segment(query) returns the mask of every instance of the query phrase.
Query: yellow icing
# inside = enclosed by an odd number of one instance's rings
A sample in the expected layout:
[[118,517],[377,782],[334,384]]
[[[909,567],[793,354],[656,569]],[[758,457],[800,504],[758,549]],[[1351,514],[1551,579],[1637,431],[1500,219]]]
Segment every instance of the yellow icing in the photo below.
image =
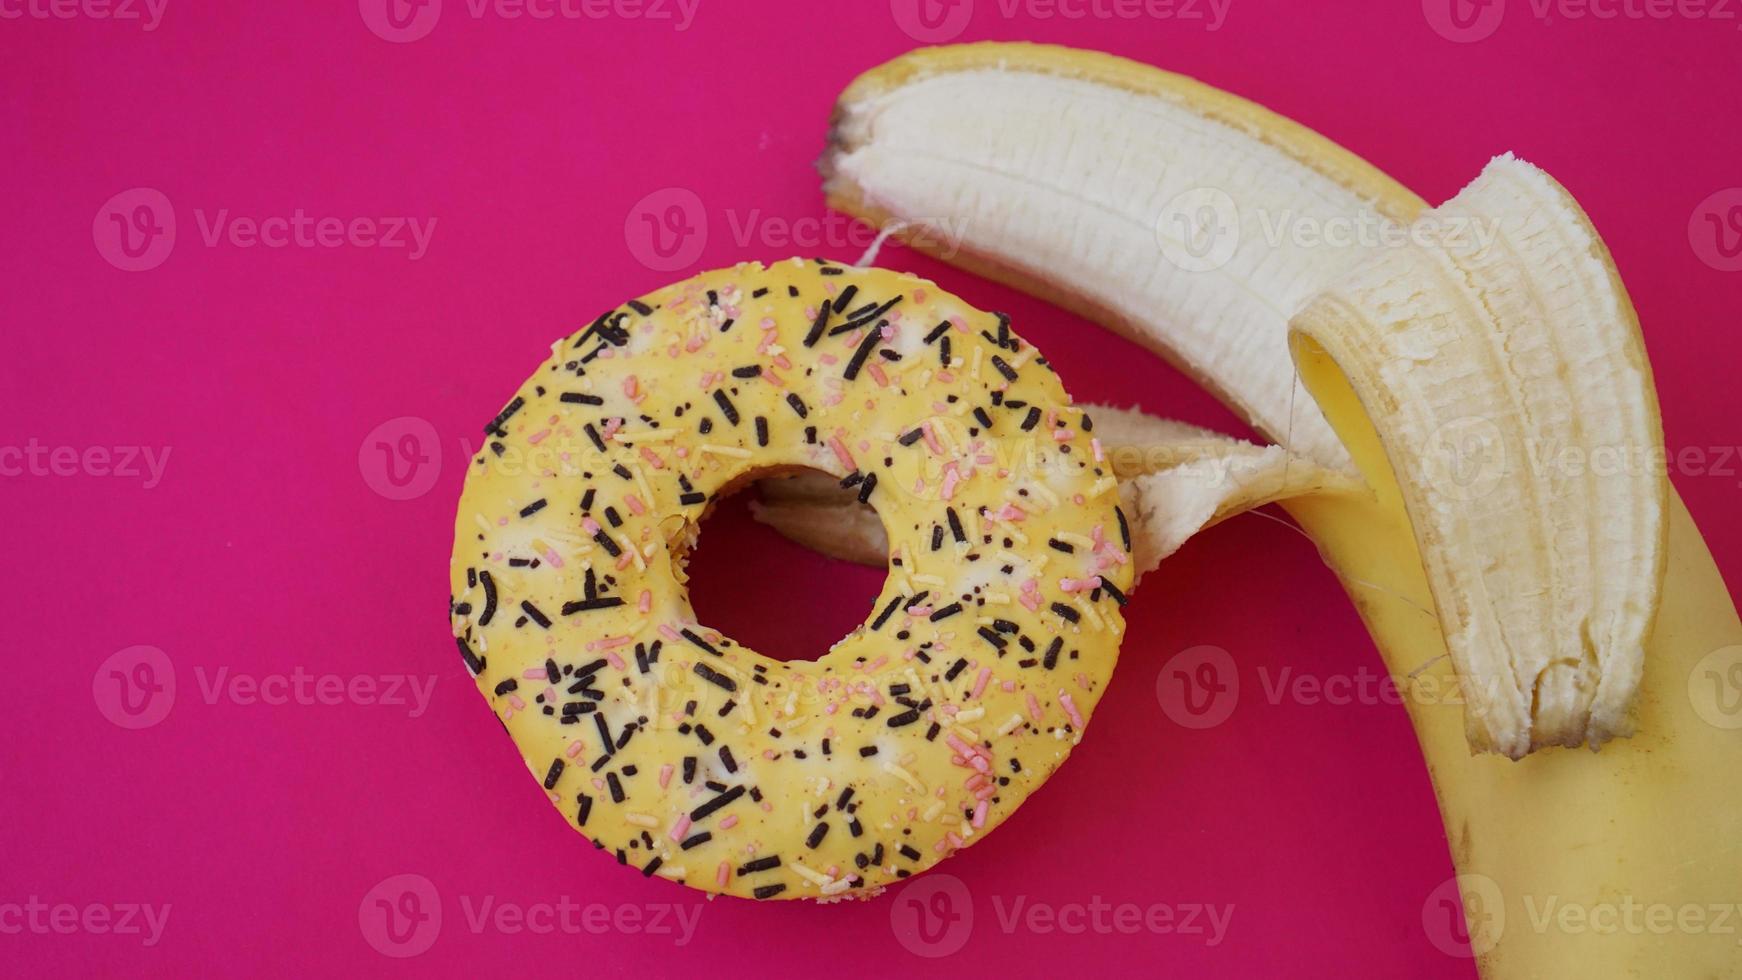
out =
[[[472,463],[458,512],[452,574],[453,630],[483,692],[564,817],[623,863],[715,893],[783,899],[863,895],[926,868],[991,831],[1068,756],[1115,666],[1132,570],[1110,466],[1098,462],[1091,430],[1042,358],[1000,320],[914,276],[793,259],[765,268],[755,262],[703,274],[619,308],[559,345],[490,428],[489,444]],[[756,477],[797,467],[853,478],[884,521],[893,554],[889,576],[865,623],[815,661],[775,662],[695,623],[681,566],[711,502]],[[607,755],[597,718],[615,744],[633,726],[624,746]]]

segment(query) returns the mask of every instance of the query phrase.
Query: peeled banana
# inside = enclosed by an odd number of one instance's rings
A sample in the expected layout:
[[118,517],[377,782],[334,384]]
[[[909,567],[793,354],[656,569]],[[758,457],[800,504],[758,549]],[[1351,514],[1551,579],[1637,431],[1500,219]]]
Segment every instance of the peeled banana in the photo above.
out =
[[[1410,701],[1410,711],[1439,799],[1465,905],[1469,954],[1487,977],[1721,977],[1742,975],[1737,928],[1721,926],[1742,894],[1742,729],[1720,725],[1699,693],[1702,675],[1742,646],[1736,608],[1689,515],[1666,482],[1654,389],[1637,322],[1605,246],[1569,194],[1536,169],[1504,157],[1440,210],[1343,149],[1263,108],[1183,77],[1105,55],[1037,45],[983,44],[920,50],[866,73],[841,95],[822,168],[830,204],[869,221],[915,229],[948,222],[962,251],[939,257],[1067,306],[1161,352],[1216,392],[1294,460],[1333,474],[1284,501],[1344,583],[1394,675],[1455,677],[1469,707]],[[762,517],[788,530],[822,497],[771,503]],[[1161,497],[1138,521],[1167,527],[1181,501]],[[1633,928],[1618,910],[1642,907],[1670,927]],[[1136,493],[1171,467],[1133,473]],[[1337,482],[1342,472],[1361,474],[1353,491]],[[1338,245],[1327,229],[1357,229]]]

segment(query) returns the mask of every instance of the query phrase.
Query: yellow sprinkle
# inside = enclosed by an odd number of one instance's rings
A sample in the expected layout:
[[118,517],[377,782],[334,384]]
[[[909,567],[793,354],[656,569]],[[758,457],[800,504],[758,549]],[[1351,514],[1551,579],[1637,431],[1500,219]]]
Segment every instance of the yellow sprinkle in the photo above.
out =
[[852,886],[852,882],[846,878],[842,878],[821,887],[822,894],[829,895],[839,894],[845,891]]
[[646,479],[640,466],[631,464],[630,469],[637,485],[644,495],[645,500],[651,507],[657,499],[653,493]]
[[648,814],[635,812],[627,812],[624,816],[625,820],[634,825],[646,828],[657,828],[659,825],[658,819],[653,816]]
[[1093,550],[1094,546],[1092,539],[1080,534],[1061,530],[1055,535],[1059,540],[1077,547]]
[[982,349],[976,346],[973,351],[973,357],[971,369],[971,377],[977,381],[980,377],[980,370],[983,357],[983,353]]
[[991,604],[1002,605],[1008,605],[1012,602],[1011,598],[1007,593],[992,591],[988,591],[983,594],[985,601]]
[[1093,605],[1084,600],[1080,595],[1074,599],[1072,604],[1081,611],[1083,617],[1098,631],[1105,630],[1105,623],[1099,613],[1094,609]]
[[687,868],[683,866],[667,866],[660,869],[657,873],[661,876],[673,880],[684,880],[687,875]]
[[731,447],[712,444],[702,444],[699,448],[701,452],[717,455],[743,459],[749,458],[753,455],[749,450],[736,447]]
[[954,720],[958,723],[965,724],[980,720],[985,716],[985,709],[982,705],[971,709],[960,711],[954,716]]
[[901,779],[913,792],[922,794],[925,792],[925,787],[914,775],[904,768],[890,761],[883,766],[885,770]]
[[945,806],[942,800],[935,800],[922,814],[922,820],[929,822],[935,819]]
[[832,883],[832,879],[796,861],[792,861],[789,866],[803,877],[820,886],[825,886]]
[[1093,484],[1090,491],[1090,497],[1097,497],[1113,489],[1118,485],[1114,477],[1102,477]]
[[1025,720],[1020,713],[1013,713],[1007,721],[997,729],[998,735],[1007,735],[1025,724]]

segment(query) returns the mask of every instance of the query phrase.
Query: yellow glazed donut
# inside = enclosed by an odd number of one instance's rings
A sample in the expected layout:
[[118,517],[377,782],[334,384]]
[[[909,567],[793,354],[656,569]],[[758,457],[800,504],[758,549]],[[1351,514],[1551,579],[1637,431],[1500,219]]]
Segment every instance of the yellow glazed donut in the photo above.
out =
[[[626,865],[711,892],[763,899],[862,896],[925,869],[990,832],[1053,772],[1077,741],[1115,666],[1131,572],[1127,526],[1090,420],[1072,404],[1045,360],[997,315],[979,312],[925,279],[796,259],[712,271],[614,309],[563,342],[486,428],[487,446],[471,463],[456,522],[450,621],[469,670],[555,806],[588,838]],[[806,468],[831,473],[877,509],[891,541],[889,576],[865,623],[815,661],[773,661],[694,621],[683,564],[711,503],[752,479]]]

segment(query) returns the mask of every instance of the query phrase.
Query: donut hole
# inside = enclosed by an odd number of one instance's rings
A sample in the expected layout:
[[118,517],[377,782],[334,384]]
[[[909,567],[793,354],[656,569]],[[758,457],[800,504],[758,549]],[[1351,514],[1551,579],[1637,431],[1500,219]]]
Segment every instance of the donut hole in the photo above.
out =
[[[815,661],[869,617],[885,581],[887,570],[830,558],[788,539],[753,518],[752,509],[755,492],[737,493],[720,501],[702,521],[695,548],[687,555],[688,590],[698,621],[761,654],[777,661]],[[864,520],[864,513],[855,513],[854,520]]]

